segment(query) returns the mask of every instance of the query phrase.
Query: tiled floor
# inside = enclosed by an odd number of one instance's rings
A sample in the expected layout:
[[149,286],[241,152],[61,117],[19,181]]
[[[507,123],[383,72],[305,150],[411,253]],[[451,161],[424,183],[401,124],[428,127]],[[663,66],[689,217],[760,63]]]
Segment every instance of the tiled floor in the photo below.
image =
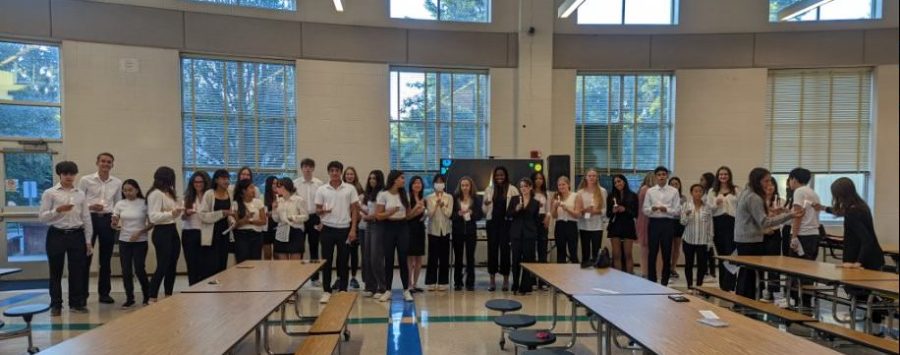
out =
[[[342,344],[342,354],[364,354],[369,355],[392,354],[413,355],[417,354],[442,355],[513,354],[508,341],[506,351],[498,348],[499,330],[488,317],[494,314],[484,308],[484,301],[500,297],[517,299],[524,304],[522,312],[539,316],[537,327],[548,327],[552,306],[550,293],[538,291],[528,296],[513,296],[507,293],[486,291],[487,276],[479,269],[479,280],[483,280],[474,292],[428,292],[416,295],[414,304],[395,303],[393,309],[390,302],[382,303],[369,299],[360,299],[351,314],[351,340]],[[113,279],[113,296],[118,301],[116,305],[99,304],[94,293],[89,301],[90,314],[73,314],[64,309],[61,317],[51,318],[47,312],[35,317],[35,342],[38,347],[45,348],[82,333],[130,311],[118,309],[124,298],[120,279]],[[0,310],[17,305],[50,301],[46,290],[19,291],[0,292]],[[317,302],[321,291],[306,285],[301,292],[301,309],[304,314],[316,314],[321,307]],[[284,335],[278,327],[272,327],[272,348],[277,352],[293,352],[301,341]],[[26,339],[0,341],[0,354],[25,354]],[[596,354],[596,338],[591,336],[579,337],[573,351],[577,354]],[[253,337],[249,336],[235,348],[235,354],[253,354]],[[872,352],[856,347],[839,347],[839,351],[855,354],[867,354]],[[578,321],[578,333],[592,333],[587,321]],[[561,298],[559,305],[560,314],[570,314],[569,303]],[[570,330],[569,321],[557,325],[557,331],[564,333]],[[187,279],[181,276],[176,284],[176,290],[187,287]],[[684,281],[677,278],[671,286],[684,289]],[[790,331],[808,336],[808,331],[794,328]],[[568,337],[560,336],[557,345],[568,343]],[[8,323],[18,323],[22,320],[5,318]],[[623,354],[631,351],[616,350]],[[92,289],[97,285],[92,281]]]

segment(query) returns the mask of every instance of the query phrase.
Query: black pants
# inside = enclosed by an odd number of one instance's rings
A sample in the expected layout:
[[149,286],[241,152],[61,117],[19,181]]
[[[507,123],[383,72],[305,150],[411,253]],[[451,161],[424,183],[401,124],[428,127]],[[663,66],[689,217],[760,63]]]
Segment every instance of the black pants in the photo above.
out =
[[[93,229],[92,242],[95,251],[92,255],[87,257],[86,266],[84,270],[84,277],[85,287],[88,292],[85,296],[86,300],[89,296],[89,289],[88,285],[90,268],[92,263],[93,255],[98,255],[99,273],[97,282],[98,292],[100,296],[109,296],[110,292],[111,262],[113,251],[116,241],[116,232],[111,225],[111,213],[101,214],[91,213],[91,220]],[[99,248],[96,247],[99,243]]]
[[450,235],[438,236],[428,235],[428,256],[425,283],[427,285],[449,285],[449,265]]
[[180,255],[180,239],[175,224],[166,224],[162,225],[157,225],[153,228],[152,239],[156,254],[156,269],[151,280],[149,298],[157,298],[160,286],[164,283],[165,295],[172,295],[176,275],[177,261]]
[[535,239],[524,239],[518,238],[512,240],[511,244],[512,254],[512,288],[521,292],[531,292],[534,281],[530,272],[523,270],[520,263],[535,262]]
[[[541,263],[546,263],[548,258],[548,236],[549,232],[542,222],[538,227],[538,237],[536,243],[537,261]],[[544,215],[541,215],[541,220],[544,221]]]
[[454,254],[454,282],[455,286],[463,286],[463,264],[465,264],[465,286],[470,288],[475,286],[475,251],[477,243],[477,237],[475,233],[469,234],[453,234],[452,239]]
[[596,260],[597,255],[598,255],[602,240],[602,231],[597,231],[579,230],[579,234],[581,245],[581,257],[582,261],[592,260]]
[[578,233],[577,222],[573,221],[557,221],[555,225],[555,241],[557,252],[557,263],[564,263],[568,262],[575,263],[579,263],[577,254],[578,240]]
[[[350,271],[351,278],[355,278],[359,269],[359,248],[360,242],[354,243],[348,246],[348,252]],[[358,236],[362,234],[360,230],[357,231]]]
[[[202,260],[201,231],[196,229],[182,229],[182,247],[184,254],[188,277],[189,285],[192,285],[203,280],[203,274],[204,276]],[[120,255],[121,253],[121,245],[125,242],[120,242]]]
[[[765,254],[763,255],[781,255],[781,248],[782,238],[779,230],[764,236]],[[767,288],[770,294],[778,291],[780,286],[776,283],[770,283],[766,285],[761,282],[761,286]],[[767,272],[766,278],[770,280],[777,280],[780,278],[780,274],[775,272]]]
[[[799,242],[804,252],[804,256],[800,256],[794,251],[788,247],[790,251],[789,255],[793,257],[815,261],[817,260],[819,249],[819,243],[821,236],[817,234],[813,235],[798,235]],[[802,299],[804,306],[809,306],[811,303],[811,295],[803,295]],[[800,282],[804,285],[813,285],[812,279],[800,278]],[[791,297],[796,300],[796,291],[791,291]]]
[[232,233],[228,233],[224,235],[214,233],[212,243],[212,249],[214,256],[210,262],[211,267],[207,272],[208,276],[214,275],[227,269],[229,254],[230,237]]
[[87,256],[85,237],[83,229],[71,230],[62,230],[50,226],[47,233],[45,248],[48,257],[49,273],[49,289],[51,300],[50,307],[55,308],[62,308],[62,291],[61,284],[64,266],[68,262],[69,279],[68,286],[68,301],[70,307],[84,307],[86,303],[87,284],[84,280]]
[[[745,267],[741,267],[738,272],[735,293],[742,296],[753,299],[757,299],[756,293],[757,289],[757,270]],[[735,243],[738,255],[766,255],[766,247],[765,242],[758,242],[756,243]]]
[[[325,263],[322,274],[323,288],[325,292],[332,292],[331,277],[332,279],[332,265],[336,260],[337,278],[337,285],[338,291],[347,291],[348,277],[348,248],[347,241],[350,228],[335,228],[324,226],[320,235],[321,249],[321,255],[325,258]],[[335,248],[338,254],[335,257]]]
[[714,246],[707,248],[708,264],[708,271],[711,276],[715,277],[716,275],[717,264],[717,260],[715,257],[716,255]]
[[[309,260],[315,260],[319,259],[319,241],[320,233],[315,227],[320,223],[320,219],[318,215],[312,213],[307,217],[309,217],[305,223],[304,221],[304,233],[309,246]],[[314,273],[310,280],[317,281],[319,278],[319,273]]]
[[[734,229],[735,219],[731,216],[725,214],[714,217],[714,242],[716,254],[720,256],[725,256],[732,255],[735,249],[734,236]],[[726,269],[724,262],[719,261],[718,274],[719,288],[725,291],[730,291],[734,290],[735,284],[735,276]]]
[[263,236],[261,232],[253,230],[242,229],[244,230],[234,230],[235,242],[235,253],[236,263],[240,263],[246,260],[262,260],[262,252]]
[[510,275],[510,237],[509,232],[510,222],[504,219],[493,219],[487,222],[488,252],[488,272],[492,275],[499,273],[504,276]]
[[674,219],[664,218],[650,218],[648,226],[648,242],[649,248],[647,276],[649,281],[657,282],[657,272],[656,268],[657,256],[660,251],[662,252],[662,274],[660,278],[661,285],[668,285],[669,278],[671,274],[671,262],[673,242],[675,231],[675,223],[677,223]]
[[395,250],[398,263],[403,291],[407,289],[409,285],[409,272],[407,260],[409,245],[408,223],[404,221],[388,221],[383,223],[384,257],[385,275],[385,279],[387,290],[392,289],[393,282]]
[[694,284],[693,272],[696,258],[697,273],[696,286],[698,287],[702,286],[704,278],[707,272],[707,267],[708,253],[709,249],[707,245],[695,245],[687,243],[682,243],[682,247],[684,255],[685,265],[685,275],[688,288],[692,288]]
[[142,292],[145,302],[148,297],[149,282],[145,267],[146,256],[148,251],[148,244],[146,241],[140,242],[128,242],[120,241],[119,246],[120,260],[122,272],[122,278],[127,298],[130,302],[134,300],[134,285],[133,276],[136,276]]

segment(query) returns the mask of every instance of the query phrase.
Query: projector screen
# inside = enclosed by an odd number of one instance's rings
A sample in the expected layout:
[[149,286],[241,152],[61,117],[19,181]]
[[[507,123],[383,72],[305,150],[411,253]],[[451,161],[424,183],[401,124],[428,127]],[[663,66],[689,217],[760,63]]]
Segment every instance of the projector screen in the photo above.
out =
[[509,179],[511,183],[517,183],[521,178],[528,177],[534,172],[543,172],[544,164],[541,159],[440,159],[440,172],[447,177],[447,188],[449,192],[455,192],[460,178],[464,176],[468,176],[474,180],[477,191],[482,191],[490,184],[494,168],[500,166],[505,167],[509,173]]

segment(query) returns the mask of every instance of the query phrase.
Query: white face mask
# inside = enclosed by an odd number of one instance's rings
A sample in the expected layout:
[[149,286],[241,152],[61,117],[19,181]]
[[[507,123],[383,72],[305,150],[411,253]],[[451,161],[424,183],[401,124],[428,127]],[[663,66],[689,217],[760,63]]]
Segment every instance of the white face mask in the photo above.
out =
[[445,184],[443,183],[435,183],[433,186],[434,190],[438,192],[443,192],[445,188]]

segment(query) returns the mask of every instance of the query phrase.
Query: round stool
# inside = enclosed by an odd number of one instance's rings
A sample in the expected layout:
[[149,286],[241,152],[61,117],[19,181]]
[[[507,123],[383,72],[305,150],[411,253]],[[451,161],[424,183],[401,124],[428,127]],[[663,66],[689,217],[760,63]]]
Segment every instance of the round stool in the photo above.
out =
[[[500,312],[501,316],[506,314],[508,312],[518,311],[522,308],[522,304],[518,301],[507,299],[493,299],[489,300],[485,303],[485,307],[491,310]],[[501,350],[504,349],[505,341],[506,330],[501,326],[501,335],[499,343]]]
[[565,349],[557,348],[541,348],[543,349],[530,350],[522,353],[522,355],[573,355],[575,354]]
[[31,323],[34,315],[45,312],[51,307],[46,304],[30,304],[16,307],[12,307],[4,311],[2,315],[9,317],[22,317],[26,324],[25,326],[19,329],[12,329],[0,331],[0,339],[5,339],[19,337],[27,337],[28,341],[28,353],[33,354],[39,352],[39,348],[33,346]]
[[506,314],[494,318],[494,322],[501,327],[501,339],[499,343],[501,350],[504,349],[505,343],[505,333],[522,328],[530,327],[536,323],[536,319],[534,316],[522,314]]
[[[517,330],[510,332],[509,336],[510,340],[517,344],[525,347],[530,350],[535,350],[539,346],[548,345],[553,343],[556,341],[556,337],[552,332],[545,330],[526,329],[524,330]],[[537,332],[546,332],[549,336],[543,339],[537,337]]]

